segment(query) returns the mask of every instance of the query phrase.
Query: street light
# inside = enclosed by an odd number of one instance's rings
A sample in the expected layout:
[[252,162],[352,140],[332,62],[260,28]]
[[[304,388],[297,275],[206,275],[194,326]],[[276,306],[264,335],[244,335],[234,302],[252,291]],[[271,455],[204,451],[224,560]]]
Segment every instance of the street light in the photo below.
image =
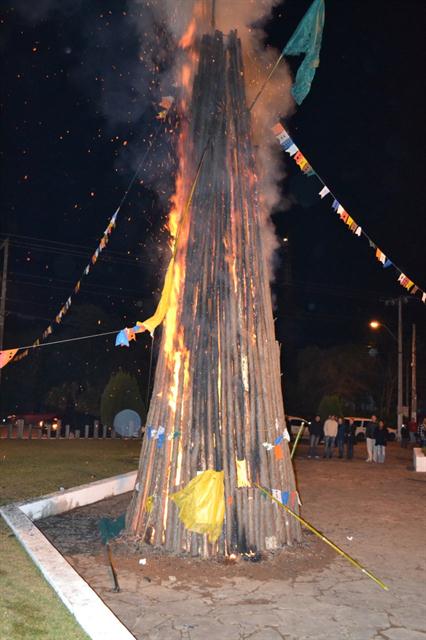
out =
[[386,329],[393,339],[397,342],[398,348],[398,377],[397,400],[397,427],[398,439],[401,439],[401,430],[403,422],[403,388],[402,390],[403,382],[403,363],[402,340],[402,314],[401,299],[399,299],[398,312],[398,337],[396,337],[394,333],[385,324],[375,320],[370,321],[369,326],[374,330],[380,329],[382,327]]
[[383,323],[380,322],[375,320],[371,320],[369,324],[370,328],[371,328],[375,330],[382,328],[382,327],[385,328],[395,341],[398,342],[398,340],[394,333],[390,330],[388,326]]

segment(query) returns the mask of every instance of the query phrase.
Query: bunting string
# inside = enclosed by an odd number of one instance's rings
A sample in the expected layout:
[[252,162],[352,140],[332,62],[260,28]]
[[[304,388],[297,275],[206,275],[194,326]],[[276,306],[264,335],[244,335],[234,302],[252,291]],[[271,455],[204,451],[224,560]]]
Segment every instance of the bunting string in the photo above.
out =
[[116,210],[110,219],[97,247],[72,290],[69,296],[65,302],[61,307],[51,323],[33,343],[27,347],[23,347],[0,352],[0,369],[11,361],[15,362],[24,358],[30,353],[29,349],[41,346],[42,341],[52,334],[56,326],[60,324],[72,305],[73,299],[80,291],[82,281],[84,277],[88,275],[93,268],[102,252],[107,246],[111,235],[117,224],[117,218],[133,186],[153,147],[160,130],[164,125],[163,123],[173,103],[173,98],[168,96],[162,99],[160,106],[166,107],[165,111],[160,112],[161,117],[156,118],[159,120],[152,137],[122,197]]
[[313,168],[307,159],[291,137],[281,123],[277,123],[272,130],[280,145],[284,150],[295,162],[306,176],[315,176],[322,186],[318,194],[322,200],[329,196],[333,199],[331,207],[342,221],[355,236],[366,238],[370,246],[375,252],[376,259],[381,263],[383,268],[393,267],[397,274],[397,281],[411,294],[420,298],[423,303],[426,303],[426,292],[417,285],[383,252],[365,231],[354,219],[338,200],[332,191],[325,183],[320,176]]

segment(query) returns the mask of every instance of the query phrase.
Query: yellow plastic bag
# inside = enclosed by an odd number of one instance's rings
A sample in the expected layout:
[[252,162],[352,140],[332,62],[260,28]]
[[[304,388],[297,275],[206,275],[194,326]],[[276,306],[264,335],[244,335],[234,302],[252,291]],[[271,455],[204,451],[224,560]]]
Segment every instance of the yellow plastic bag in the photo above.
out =
[[179,516],[184,525],[188,530],[203,534],[208,534],[210,543],[216,541],[222,531],[225,510],[224,489],[224,471],[207,470],[194,478],[181,490],[169,496],[176,504],[179,510]]

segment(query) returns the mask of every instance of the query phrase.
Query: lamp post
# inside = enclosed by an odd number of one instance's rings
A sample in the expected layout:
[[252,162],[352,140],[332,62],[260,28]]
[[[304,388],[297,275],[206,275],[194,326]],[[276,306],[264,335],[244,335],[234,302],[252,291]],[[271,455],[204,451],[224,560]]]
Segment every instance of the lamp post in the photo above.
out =
[[398,300],[398,336],[395,335],[385,324],[375,320],[371,321],[369,325],[372,329],[376,330],[383,327],[397,343],[398,347],[398,358],[397,362],[398,368],[397,403],[397,429],[398,439],[401,439],[401,432],[403,421],[403,357],[402,334],[402,310],[401,297]]

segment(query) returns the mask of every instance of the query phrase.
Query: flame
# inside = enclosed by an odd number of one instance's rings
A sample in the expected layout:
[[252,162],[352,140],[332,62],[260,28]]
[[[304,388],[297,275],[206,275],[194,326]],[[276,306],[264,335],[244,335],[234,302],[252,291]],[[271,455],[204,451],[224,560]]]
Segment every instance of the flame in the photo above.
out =
[[187,49],[193,45],[195,40],[196,28],[196,19],[194,15],[191,20],[185,32],[181,38],[179,42],[179,46],[183,49]]
[[[183,52],[182,62],[177,76],[178,82],[181,87],[181,94],[178,101],[178,109],[181,115],[181,124],[177,146],[179,165],[175,181],[175,192],[171,199],[171,207],[168,219],[167,228],[170,235],[170,247],[174,256],[174,262],[173,283],[168,310],[165,318],[163,328],[164,334],[163,347],[166,357],[167,366],[172,375],[172,382],[167,393],[169,407],[174,415],[177,409],[178,397],[185,398],[185,391],[189,384],[189,360],[190,354],[185,345],[184,329],[180,324],[182,298],[181,294],[185,278],[186,258],[186,250],[189,232],[189,216],[182,217],[187,207],[187,201],[193,175],[192,155],[189,148],[189,124],[187,115],[195,69],[198,61],[194,47],[197,24],[197,18],[193,17],[180,41],[179,45]],[[182,375],[183,377],[183,394],[182,391]]]

